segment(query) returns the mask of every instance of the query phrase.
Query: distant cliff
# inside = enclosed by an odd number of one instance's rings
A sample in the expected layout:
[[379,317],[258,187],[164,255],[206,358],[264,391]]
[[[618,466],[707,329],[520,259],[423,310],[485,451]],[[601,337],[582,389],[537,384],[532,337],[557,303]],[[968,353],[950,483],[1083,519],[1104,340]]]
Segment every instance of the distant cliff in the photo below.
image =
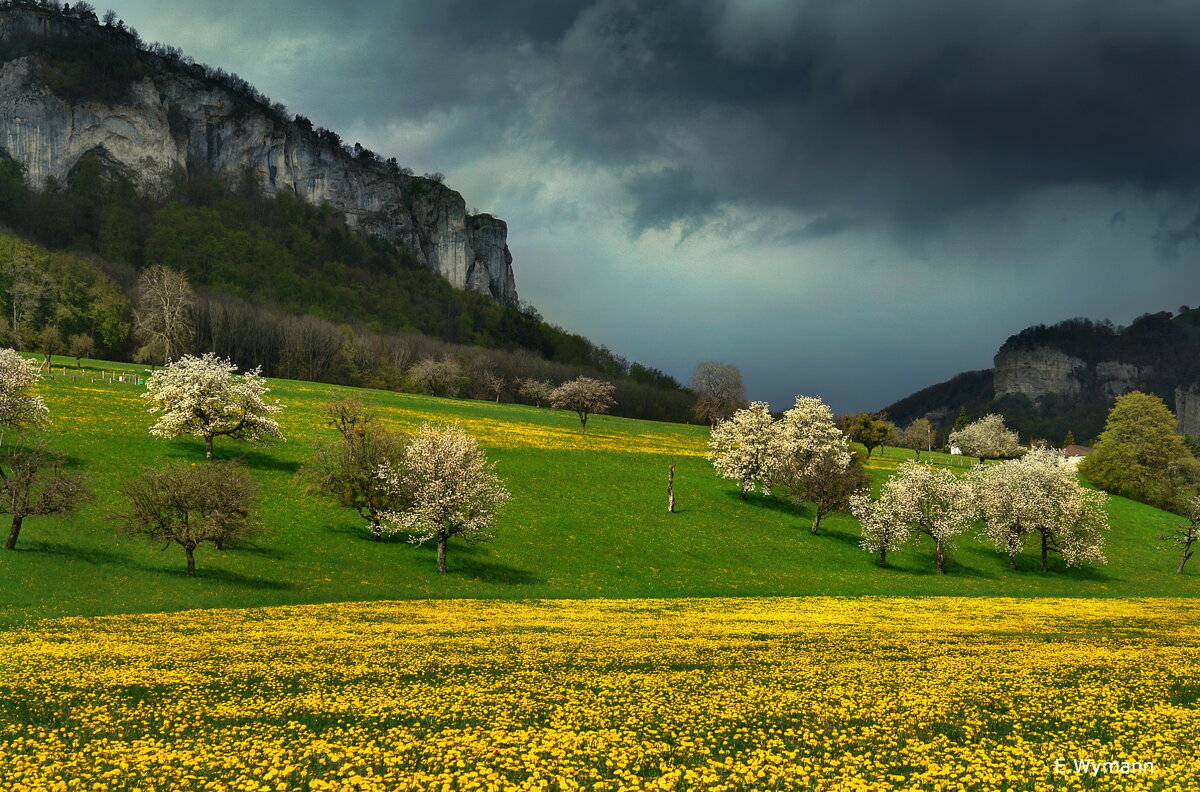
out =
[[1177,315],[1169,311],[1143,315],[1124,328],[1084,319],[1073,319],[1051,326],[1035,326],[1009,338],[994,356],[994,369],[970,373],[925,389],[886,408],[893,420],[904,424],[920,416],[951,424],[962,406],[974,417],[988,411],[998,411],[1027,438],[1037,436],[1057,442],[1069,430],[1082,441],[1092,440],[1103,427],[1104,418],[1115,397],[1135,389],[1159,395],[1176,413],[1180,432],[1200,437],[1200,310],[1183,310]]
[[69,183],[81,161],[90,157],[119,172],[148,195],[163,196],[184,177],[210,172],[232,181],[253,177],[268,195],[285,189],[314,204],[327,203],[345,214],[349,224],[409,250],[419,262],[458,287],[514,305],[518,302],[505,222],[486,214],[468,215],[463,197],[434,178],[416,177],[366,152],[345,150],[336,135],[318,133],[302,118],[293,119],[236,87],[237,81],[224,81],[175,53],[158,54],[144,50],[135,36],[122,29],[98,24],[93,15],[69,16],[31,4],[15,3],[0,8],[0,158],[19,161],[30,184]]

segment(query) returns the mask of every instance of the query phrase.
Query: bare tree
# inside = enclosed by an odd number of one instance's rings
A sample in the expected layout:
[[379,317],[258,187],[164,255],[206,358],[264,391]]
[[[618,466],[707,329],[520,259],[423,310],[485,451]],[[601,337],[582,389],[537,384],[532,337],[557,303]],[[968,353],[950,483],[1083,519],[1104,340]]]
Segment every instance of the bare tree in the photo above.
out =
[[142,344],[137,353],[138,358],[145,361],[160,360],[165,365],[187,351],[194,339],[195,331],[194,310],[196,306],[196,297],[185,275],[164,265],[154,265],[145,270],[139,278],[135,292],[134,323],[134,336]]
[[285,376],[312,381],[321,381],[331,368],[346,340],[344,334],[330,322],[310,315],[285,317],[281,324],[282,347],[280,351],[282,370]]
[[919,461],[921,452],[932,450],[935,434],[932,423],[928,419],[918,418],[913,421],[902,431],[895,434],[892,439],[901,447],[915,451],[915,459]]
[[700,420],[706,421],[711,426],[729,418],[736,411],[747,405],[742,377],[740,371],[736,366],[711,361],[698,364],[692,375],[689,386],[697,395],[697,400],[693,408],[693,414]]
[[47,447],[46,439],[41,434],[27,434],[15,443],[7,445],[0,454],[0,512],[11,515],[10,531],[5,547],[9,550],[15,549],[24,519],[28,517],[67,513],[92,496],[82,474],[64,471],[65,458]]
[[339,440],[318,447],[315,464],[311,470],[312,490],[334,498],[343,506],[354,509],[367,523],[375,541],[382,541],[385,516],[391,512],[399,512],[409,507],[412,499],[404,489],[386,484],[378,473],[382,466],[396,471],[402,467],[406,443],[404,436],[387,430],[355,399],[340,399],[327,404],[328,424],[339,433]]
[[170,462],[148,470],[142,477],[126,482],[120,490],[129,502],[129,510],[112,516],[125,533],[143,536],[152,541],[164,543],[164,550],[173,543],[183,547],[187,561],[187,576],[195,577],[195,552],[202,543],[210,542],[221,548],[252,537],[263,530],[250,514],[255,495],[254,482],[235,461],[192,466],[183,462]]
[[38,334],[37,339],[39,352],[43,357],[42,366],[49,368],[52,356],[61,352],[64,346],[63,338],[61,332],[57,326],[50,324],[44,327]]
[[580,420],[580,433],[585,434],[587,421],[590,414],[607,412],[616,402],[614,397],[615,388],[611,383],[584,376],[580,376],[573,380],[564,383],[551,391],[550,402],[555,408],[575,410]]
[[82,333],[71,335],[67,343],[67,353],[76,360],[77,368],[80,368],[82,359],[86,357],[90,357],[94,355],[96,346],[94,338],[90,334]]
[[1185,565],[1193,554],[1192,546],[1200,539],[1200,496],[1194,496],[1186,503],[1183,513],[1189,523],[1177,526],[1171,533],[1162,535],[1160,539],[1172,541],[1180,546],[1180,556],[1176,572],[1183,575]]
[[456,360],[447,357],[441,361],[428,356],[421,360],[410,369],[409,375],[425,393],[436,396],[456,396],[463,382],[462,367]]

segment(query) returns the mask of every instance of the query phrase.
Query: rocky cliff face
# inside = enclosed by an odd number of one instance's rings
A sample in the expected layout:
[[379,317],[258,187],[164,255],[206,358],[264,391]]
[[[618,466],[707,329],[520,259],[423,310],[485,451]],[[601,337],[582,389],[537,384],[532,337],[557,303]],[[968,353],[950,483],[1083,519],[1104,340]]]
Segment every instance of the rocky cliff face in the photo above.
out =
[[[285,189],[314,204],[326,203],[343,212],[352,226],[384,238],[412,252],[420,262],[458,287],[516,306],[518,300],[504,222],[488,215],[468,215],[462,195],[433,180],[393,173],[381,162],[357,158],[219,85],[154,55],[140,54],[154,63],[147,76],[130,85],[122,102],[66,101],[38,79],[37,55],[28,55],[0,64],[0,158],[9,157],[23,164],[30,184],[43,184],[47,178],[65,182],[84,157],[96,157],[127,175],[143,192],[162,196],[182,174],[213,173],[235,180],[252,173],[269,195]],[[120,46],[119,34],[79,20],[64,19],[33,7],[0,8],[0,39],[10,36],[117,37],[103,46]]]
[[1143,380],[1153,372],[1150,366],[1142,367],[1119,361],[1103,361],[1090,365],[1085,361],[1051,347],[1042,346],[1031,349],[1002,349],[995,357],[994,381],[995,397],[999,399],[1007,396],[1022,395],[1037,403],[1047,396],[1078,398],[1087,391],[1094,391],[1109,399],[1141,387]]

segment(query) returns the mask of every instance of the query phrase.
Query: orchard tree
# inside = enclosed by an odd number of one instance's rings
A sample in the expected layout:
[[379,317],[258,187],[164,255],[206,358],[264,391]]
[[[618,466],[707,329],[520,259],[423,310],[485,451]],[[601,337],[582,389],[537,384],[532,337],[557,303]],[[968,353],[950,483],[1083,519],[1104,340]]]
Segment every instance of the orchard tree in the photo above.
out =
[[988,414],[958,430],[952,431],[949,437],[949,445],[959,447],[965,455],[978,457],[981,461],[1016,457],[1020,454],[1019,439],[1017,433],[1006,428],[1002,414]]
[[161,360],[164,365],[174,360],[190,346],[195,334],[193,313],[196,305],[196,296],[184,274],[163,265],[154,265],[143,271],[135,288],[134,321],[134,336],[141,344],[136,357],[143,361]]
[[57,326],[50,324],[42,328],[37,337],[37,350],[43,357],[42,366],[48,368],[51,364],[52,356],[60,353],[64,347],[64,341],[61,332]]
[[580,435],[585,433],[587,420],[591,414],[600,414],[605,413],[616,404],[615,397],[615,386],[608,382],[579,375],[576,379],[563,383],[550,393],[550,403],[554,408],[574,410],[580,419]]
[[935,544],[935,570],[943,575],[946,551],[953,539],[968,529],[973,521],[976,509],[970,483],[951,472],[909,460],[901,463],[896,474],[883,484],[879,499],[873,501],[864,494],[853,496],[851,506],[852,512],[862,525],[863,537],[860,544],[866,551],[880,553],[880,564],[886,564],[886,552],[899,549],[911,536],[923,534],[932,538]]
[[794,501],[813,500],[817,505],[811,532],[816,533],[822,516],[845,503],[842,490],[848,486],[858,489],[852,485],[856,479],[849,469],[853,459],[844,434],[836,425],[831,410],[820,398],[799,396],[793,407],[784,413],[772,434],[769,452],[772,459],[771,483],[786,488]]
[[1184,507],[1184,517],[1188,520],[1187,524],[1177,526],[1172,532],[1161,536],[1160,538],[1178,544],[1180,548],[1180,556],[1176,571],[1179,574],[1183,574],[1185,564],[1193,554],[1192,546],[1200,539],[1200,494],[1188,500]]
[[519,392],[520,396],[540,408],[544,402],[548,402],[554,387],[549,381],[530,378],[523,378],[519,384]]
[[365,521],[375,541],[382,541],[385,515],[391,512],[401,511],[409,505],[406,495],[388,486],[378,474],[380,467],[400,468],[404,453],[405,436],[384,429],[373,415],[365,411],[359,401],[351,399],[341,399],[327,404],[328,424],[339,433],[338,440],[318,446],[315,464],[311,470],[312,490],[332,497],[343,506],[354,509]]
[[918,418],[913,421],[901,432],[895,438],[896,443],[901,447],[915,451],[915,458],[918,462],[923,451],[932,451],[935,436],[935,432],[932,424],[928,419]]
[[96,346],[95,341],[92,335],[85,333],[81,333],[70,336],[67,343],[67,353],[76,360],[77,368],[81,368],[81,362],[83,358],[89,358],[95,355]]
[[45,437],[35,434],[29,434],[0,451],[0,513],[11,515],[10,532],[5,546],[9,551],[15,548],[25,517],[70,513],[77,505],[91,497],[82,474],[69,472],[64,469],[65,459],[48,448]]
[[461,363],[449,357],[439,360],[432,357],[426,357],[416,363],[408,372],[409,376],[425,394],[437,396],[457,396],[464,380]]
[[736,366],[715,362],[703,362],[698,364],[692,375],[689,386],[697,395],[697,400],[693,408],[693,413],[697,418],[714,426],[719,422],[727,419],[737,410],[747,405],[741,372]]
[[850,509],[851,497],[866,491],[869,486],[869,480],[864,469],[862,451],[849,451],[845,456],[839,451],[819,455],[801,469],[785,463],[776,475],[776,485],[786,490],[790,495],[790,499],[797,505],[807,501],[814,503],[814,514],[810,532],[817,535],[822,519],[831,513]]
[[868,460],[872,455],[874,449],[884,444],[892,437],[895,427],[886,418],[886,414],[878,414],[863,413],[855,415],[847,416],[843,419],[843,427],[850,440],[861,444],[865,447]]
[[48,410],[41,396],[33,391],[42,376],[35,360],[24,358],[12,349],[1,349],[0,354],[0,440],[6,429],[14,428],[18,429],[41,426],[48,422]]
[[1141,500],[1168,509],[1179,509],[1188,492],[1200,482],[1200,464],[1189,451],[1182,437],[1176,434],[1176,420],[1159,396],[1133,391],[1117,398],[1107,418],[1104,430],[1096,443],[1095,450],[1080,463],[1078,471],[1094,485],[1109,492]]
[[193,435],[204,438],[207,458],[212,459],[213,439],[218,436],[258,443],[284,439],[274,416],[283,408],[276,402],[268,402],[263,398],[269,389],[258,368],[237,376],[237,367],[228,360],[207,353],[200,357],[187,355],[150,374],[142,397],[151,402],[150,411],[162,414],[150,431],[152,435],[165,438]]
[[451,537],[459,536],[472,544],[493,538],[491,533],[499,508],[511,497],[476,441],[457,426],[425,424],[407,446],[398,465],[382,464],[376,473],[392,497],[408,501],[407,509],[385,513],[384,520],[387,533],[406,532],[414,545],[436,539],[438,572],[445,574],[447,545]]
[[163,546],[164,550],[172,544],[178,544],[185,552],[188,577],[195,577],[195,551],[206,541],[220,549],[252,537],[263,529],[250,515],[255,493],[253,481],[235,461],[225,461],[201,465],[172,461],[146,471],[143,476],[126,482],[120,489],[129,504],[129,510],[112,516],[125,533],[144,537]]
[[491,369],[485,369],[479,377],[479,384],[483,391],[494,396],[495,403],[499,403],[502,394],[507,385],[507,380]]
[[727,420],[720,423],[710,432],[708,456],[719,476],[738,482],[740,487],[739,497],[745,499],[749,492],[761,487],[764,493],[769,493],[770,479],[774,474],[776,460],[773,442],[776,426],[768,404],[764,402],[752,402],[748,407],[738,410]]
[[1081,486],[1072,468],[1066,465],[1058,452],[1048,449],[1036,449],[1017,459],[979,469],[971,474],[979,512],[985,522],[984,532],[997,548],[1008,555],[1010,569],[1017,569],[1016,559],[1030,536],[1037,536],[1040,542],[1042,572],[1047,570],[1049,552],[1059,553],[1068,567],[1090,562],[1105,563],[1103,552],[1103,534],[1108,528],[1104,494]]

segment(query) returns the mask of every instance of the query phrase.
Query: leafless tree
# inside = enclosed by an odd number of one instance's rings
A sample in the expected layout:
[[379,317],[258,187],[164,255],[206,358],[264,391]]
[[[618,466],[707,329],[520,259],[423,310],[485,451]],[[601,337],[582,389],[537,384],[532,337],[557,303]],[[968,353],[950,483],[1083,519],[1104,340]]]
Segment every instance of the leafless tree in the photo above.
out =
[[64,470],[65,460],[61,455],[49,449],[44,435],[30,433],[5,446],[0,455],[0,513],[12,515],[10,530],[5,547],[9,550],[15,549],[24,519],[28,517],[67,513],[92,496],[83,475]]
[[147,361],[160,361],[165,365],[187,351],[193,342],[195,334],[194,312],[196,305],[195,293],[184,274],[163,265],[154,265],[145,270],[140,276],[135,290],[134,335],[141,345],[137,354],[139,359]]
[[740,371],[736,366],[715,362],[703,362],[698,364],[691,378],[689,387],[697,394],[697,400],[693,408],[693,413],[700,420],[706,421],[712,426],[730,417],[736,411],[746,406],[745,391]]
[[551,405],[557,408],[574,410],[580,418],[580,434],[585,434],[587,420],[591,414],[607,412],[616,402],[614,396],[615,388],[611,383],[584,376],[580,376],[575,379],[564,383],[553,390],[550,396]]
[[129,502],[129,510],[112,516],[124,532],[164,544],[164,550],[173,543],[182,547],[186,556],[188,577],[195,577],[195,552],[202,543],[210,542],[221,548],[257,535],[263,528],[250,516],[255,494],[254,484],[249,475],[234,460],[201,465],[172,462],[150,469],[141,477],[125,483],[120,490]]

